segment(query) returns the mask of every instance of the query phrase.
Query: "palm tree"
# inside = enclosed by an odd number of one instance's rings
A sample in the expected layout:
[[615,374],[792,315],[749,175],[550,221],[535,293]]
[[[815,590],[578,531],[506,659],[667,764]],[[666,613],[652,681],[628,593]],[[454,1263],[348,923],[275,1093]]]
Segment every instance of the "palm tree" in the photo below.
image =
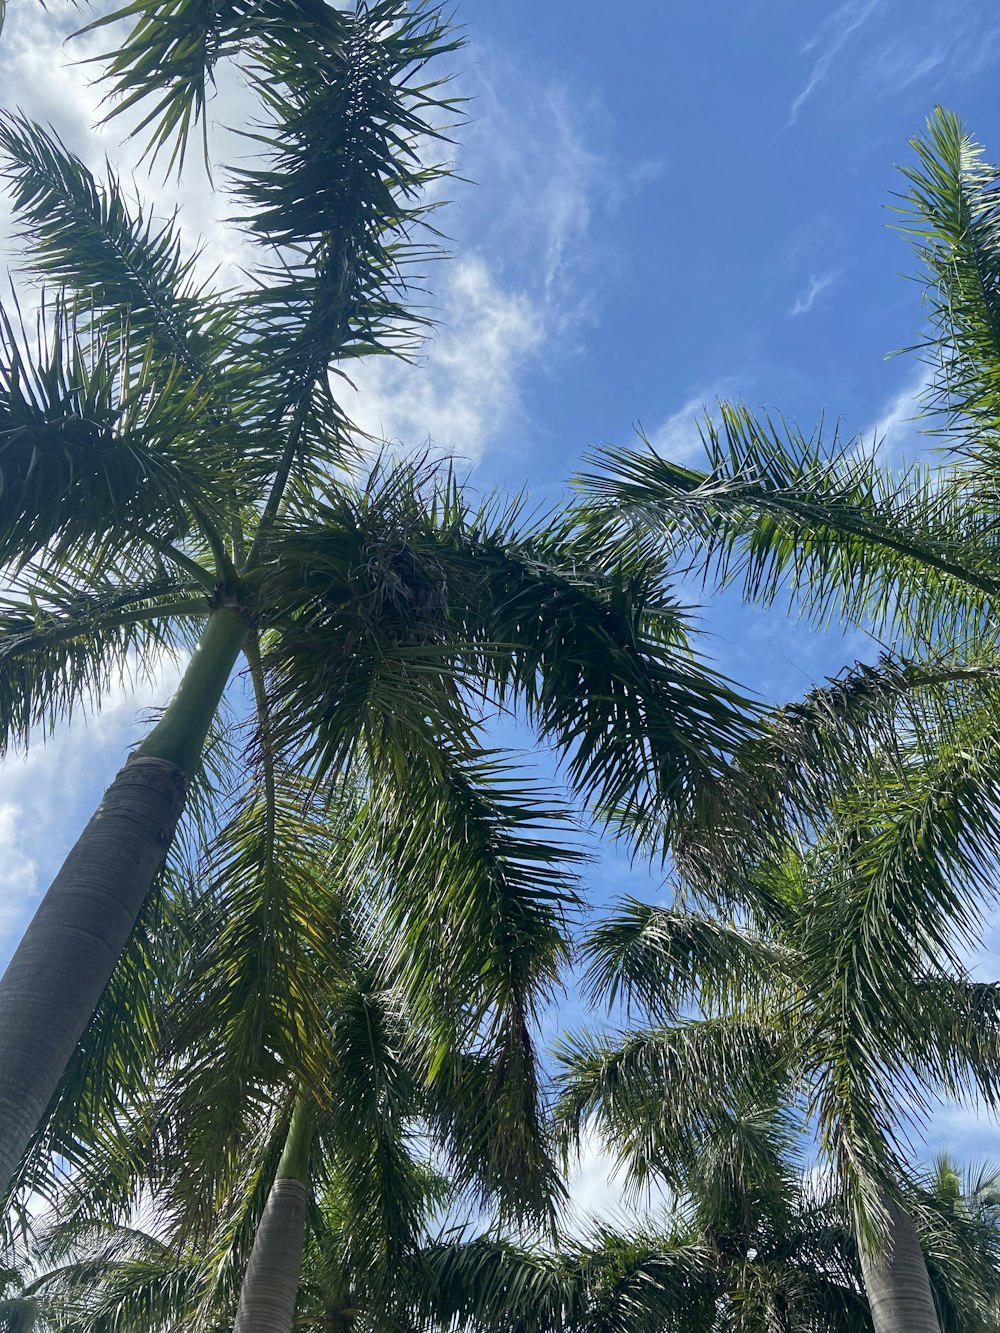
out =
[[[124,666],[148,671],[162,649],[195,649],[176,695],[114,782],[55,880],[0,984],[0,1179],[9,1180],[83,1039],[113,1040],[92,1018],[136,929],[198,769],[228,680],[242,653],[254,690],[258,748],[289,757],[327,790],[351,771],[382,803],[390,836],[426,861],[437,820],[464,807],[451,773],[481,755],[480,713],[517,705],[564,758],[575,791],[604,811],[670,819],[747,727],[746,710],[729,689],[692,659],[662,561],[591,559],[587,535],[572,516],[547,525],[497,501],[475,508],[450,479],[408,464],[349,474],[358,443],[333,390],[350,359],[372,353],[409,354],[427,320],[407,304],[418,269],[434,254],[428,186],[448,172],[426,158],[455,107],[426,67],[457,45],[437,6],[360,2],[352,14],[321,5],[291,47],[260,35],[295,31],[298,11],[268,4],[210,20],[195,44],[177,44],[173,5],[148,12],[114,70],[127,99],[156,90],[159,42],[177,57],[154,114],[162,143],[201,109],[205,71],[220,50],[246,39],[250,77],[265,109],[260,161],[235,174],[237,217],[263,254],[247,289],[222,294],[198,280],[173,228],[129,207],[113,173],[103,185],[50,134],[10,114],[0,124],[6,178],[39,272],[57,289],[44,304],[36,346],[11,312],[0,323],[0,556],[11,587],[0,616],[0,712],[7,746],[100,696]],[[261,875],[269,876],[275,793],[265,780],[254,835]]]
[[841,796],[838,812],[805,850],[754,869],[755,893],[741,923],[728,913],[652,907],[628,900],[586,942],[592,997],[641,1004],[659,1025],[620,1036],[565,1045],[562,1119],[574,1134],[593,1116],[638,1180],[698,1153],[699,1137],[742,1107],[780,1103],[799,1108],[838,1179],[857,1239],[876,1331],[939,1328],[924,1259],[901,1183],[907,1179],[909,1143],[937,1093],[995,1101],[1000,1050],[1000,985],[971,981],[961,958],[976,936],[983,864],[966,846],[966,821],[977,829],[977,811],[993,805],[991,782],[976,788],[970,780],[970,755],[963,752],[910,763],[906,782],[864,777]]
[[[922,136],[912,141],[917,161],[906,167],[901,229],[913,242],[924,271],[924,299],[929,323],[917,348],[931,369],[920,412],[941,449],[933,462],[919,460],[897,470],[881,458],[878,440],[825,438],[822,424],[810,436],[779,416],[756,414],[741,403],[725,403],[699,429],[709,462],[704,472],[675,465],[652,449],[609,448],[597,456],[598,470],[588,478],[594,530],[610,543],[662,540],[721,586],[741,586],[745,599],[767,607],[785,595],[815,626],[866,623],[894,646],[878,665],[859,668],[823,696],[809,719],[785,713],[762,753],[751,745],[744,759],[779,803],[783,793],[772,769],[790,759],[793,808],[806,820],[827,809],[839,775],[836,747],[823,746],[825,728],[844,742],[841,759],[848,773],[868,759],[842,708],[885,742],[897,730],[922,732],[931,716],[930,750],[955,723],[985,735],[995,702],[998,667],[994,626],[1000,575],[996,538],[998,394],[1000,390],[1000,224],[994,203],[998,173],[953,114],[937,109]],[[732,832],[743,856],[754,817],[751,804]],[[714,808],[726,828],[731,799],[724,794]]]
[[[414,1144],[433,1150],[456,1191],[514,1223],[550,1223],[563,1192],[548,1145],[533,1030],[538,1006],[555,988],[567,949],[567,916],[576,903],[571,870],[580,853],[554,840],[567,813],[541,801],[494,758],[452,767],[447,774],[462,814],[446,809],[441,775],[436,779],[443,816],[434,835],[434,861],[388,843],[395,825],[357,791],[322,800],[301,777],[264,758],[251,783],[262,793],[254,803],[241,794],[232,821],[191,877],[204,887],[160,924],[169,963],[151,989],[132,971],[128,1015],[115,1027],[136,1057],[131,1063],[106,1055],[77,1072],[77,1092],[54,1111],[27,1181],[52,1198],[69,1229],[98,1215],[121,1224],[155,1214],[157,1235],[172,1254],[201,1251],[199,1317],[236,1315],[237,1327],[292,1328],[303,1246],[322,1238],[326,1221],[310,1200],[335,1198],[352,1227],[350,1273],[366,1273],[368,1309],[413,1245],[424,1216],[425,1174],[413,1160]],[[100,1076],[114,1085],[114,1098],[94,1094]],[[75,1168],[68,1188],[60,1168],[67,1157]],[[274,833],[261,834],[270,811]]]

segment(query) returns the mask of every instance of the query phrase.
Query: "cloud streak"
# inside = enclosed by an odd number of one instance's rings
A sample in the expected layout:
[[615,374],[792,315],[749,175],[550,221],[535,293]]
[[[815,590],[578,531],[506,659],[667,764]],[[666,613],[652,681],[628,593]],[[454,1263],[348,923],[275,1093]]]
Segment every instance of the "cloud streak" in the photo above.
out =
[[846,0],[821,26],[813,37],[803,48],[803,54],[819,51],[807,81],[790,105],[787,126],[793,125],[797,120],[802,107],[828,75],[833,62],[855,33],[864,25],[882,0]]
[[837,282],[839,274],[836,270],[817,275],[811,275],[808,284],[798,295],[787,313],[787,318],[795,318],[807,313],[812,309],[818,299],[831,290]]

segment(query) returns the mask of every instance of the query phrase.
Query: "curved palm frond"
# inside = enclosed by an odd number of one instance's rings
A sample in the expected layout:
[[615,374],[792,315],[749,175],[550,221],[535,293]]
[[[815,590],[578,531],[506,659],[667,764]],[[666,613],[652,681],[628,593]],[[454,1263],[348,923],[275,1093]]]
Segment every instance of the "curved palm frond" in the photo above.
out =
[[706,1014],[754,1009],[762,993],[774,989],[776,976],[793,972],[800,966],[796,951],[748,930],[707,915],[649,905],[627,898],[587,936],[581,951],[587,966],[585,984],[592,1003],[604,1001],[613,1006],[620,996],[628,1003],[636,1002],[656,1018],[675,1019],[683,1007],[696,1004]]
[[740,1018],[695,1020],[672,1027],[658,1027],[623,1036],[619,1041],[586,1035],[562,1040],[556,1049],[560,1095],[556,1110],[557,1125],[564,1144],[578,1143],[586,1123],[594,1123],[618,1159],[626,1165],[630,1181],[639,1186],[658,1176],[670,1181],[679,1164],[690,1161],[713,1127],[731,1121],[732,1114],[748,1103],[770,1105],[789,1074],[789,1061],[794,1058],[794,1037],[777,1024]]
[[819,430],[809,439],[793,424],[756,416],[744,405],[721,403],[718,422],[708,418],[702,432],[709,468],[701,473],[672,464],[648,445],[645,452],[622,448],[605,449],[594,458],[601,470],[581,478],[596,504],[595,528],[612,534],[632,521],[661,532],[722,586],[741,582],[745,599],[769,606],[784,592],[816,625],[868,623],[879,629],[889,625],[915,642],[988,628],[1000,588],[994,551],[995,527],[991,516],[943,470],[916,463],[898,474],[882,464],[875,450],[824,441]]
[[289,48],[305,67],[321,62],[342,47],[347,19],[339,10],[318,0],[228,0],[221,4],[205,0],[174,0],[153,4],[141,0],[104,15],[81,30],[83,34],[122,20],[134,20],[132,31],[120,46],[99,59],[105,62],[104,80],[111,85],[107,97],[113,104],[109,117],[131,112],[154,98],[152,107],[144,113],[132,133],[150,130],[148,149],[155,156],[173,142],[167,168],[182,168],[189,136],[200,120],[206,132],[205,115],[216,66],[220,60],[265,54],[272,44]]
[[135,347],[128,332],[89,330],[60,298],[40,310],[35,349],[24,326],[0,309],[0,563],[22,567],[34,559],[54,568],[83,560],[97,566],[144,549],[167,549],[190,540],[205,543],[201,496],[213,496],[213,452],[207,441],[204,456],[190,446],[204,428],[201,387],[183,383],[175,361],[167,374],[157,373],[149,341]]
[[57,721],[68,720],[79,709],[99,710],[103,696],[121,680],[153,679],[165,656],[191,645],[191,624],[208,614],[208,602],[193,587],[163,573],[149,582],[112,583],[89,579],[87,586],[76,586],[32,568],[20,575],[0,602],[0,754],[15,746],[27,747],[34,728],[52,729]]
[[568,827],[567,812],[518,774],[509,760],[490,752],[453,754],[443,747],[431,762],[415,755],[407,765],[398,753],[374,757],[372,786],[359,845],[376,862],[385,918],[396,939],[393,965],[426,1032],[429,1046],[431,1100],[447,1154],[462,1186],[472,1186],[508,1214],[550,1215],[562,1192],[549,1151],[534,1034],[540,1005],[560,984],[560,968],[567,957],[566,920],[578,905],[574,873],[582,854],[559,837]]

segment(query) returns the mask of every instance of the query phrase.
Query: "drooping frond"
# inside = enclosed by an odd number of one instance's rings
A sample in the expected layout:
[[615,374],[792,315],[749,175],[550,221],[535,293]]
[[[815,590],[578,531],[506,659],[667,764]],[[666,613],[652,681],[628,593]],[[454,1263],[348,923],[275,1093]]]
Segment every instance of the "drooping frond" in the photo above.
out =
[[990,514],[952,483],[947,472],[916,463],[900,473],[884,467],[874,449],[824,442],[820,430],[809,439],[793,424],[756,416],[745,406],[722,403],[717,421],[709,418],[701,431],[709,463],[704,473],[670,463],[647,442],[644,450],[612,448],[595,456],[599,471],[582,478],[598,507],[595,524],[614,548],[616,531],[633,523],[657,530],[722,585],[740,584],[747,599],[767,606],[784,593],[816,624],[867,622],[922,641],[939,633],[971,636],[991,619],[1000,588],[996,570],[996,529]]
[[594,1123],[616,1157],[626,1165],[630,1181],[641,1186],[657,1175],[668,1181],[683,1163],[690,1161],[713,1127],[747,1103],[770,1104],[789,1078],[789,1062],[794,1060],[794,1034],[774,1022],[727,1018],[693,1021],[678,1026],[649,1029],[618,1040],[588,1037],[565,1039],[557,1049],[560,1093],[556,1116],[566,1143],[578,1142],[586,1124]]
[[348,978],[335,994],[330,1011],[326,1104],[318,1118],[314,1153],[319,1181],[334,1187],[350,1219],[355,1257],[366,1251],[374,1282],[381,1285],[415,1242],[426,1215],[426,1178],[416,1154],[422,1068],[409,1026],[402,994],[393,989],[378,963],[358,957]]
[[42,559],[48,568],[83,558],[99,567],[100,562],[129,564],[130,552],[201,539],[203,509],[210,512],[225,495],[215,490],[214,450],[195,448],[204,426],[201,387],[184,382],[175,362],[167,375],[158,373],[148,339],[136,348],[127,329],[105,335],[82,326],[59,298],[40,310],[35,344],[17,319],[0,309],[0,565]]
[[207,601],[191,587],[164,573],[156,581],[121,584],[93,578],[80,589],[34,569],[23,572],[0,602],[0,754],[15,746],[26,747],[33,729],[51,730],[57,721],[68,720],[78,709],[99,710],[105,693],[123,681],[152,678],[169,655],[191,643],[191,626],[208,613]]
[[695,1005],[708,1014],[758,1007],[762,995],[780,989],[775,980],[782,975],[791,979],[801,965],[796,950],[709,915],[658,907],[627,898],[588,935],[581,950],[587,963],[586,986],[592,1002],[614,1004],[620,996],[660,1019],[676,1018],[685,1006]]
[[257,774],[252,788],[238,793],[228,824],[219,832],[204,872],[207,886],[192,926],[195,943],[188,957],[170,1024],[176,1089],[170,1098],[176,1123],[200,1126],[198,1134],[187,1133],[179,1147],[186,1162],[183,1185],[193,1195],[211,1196],[214,1182],[225,1179],[244,1117],[253,1122],[293,1074],[315,1089],[325,1089],[328,1073],[324,976],[337,967],[341,939],[335,890],[327,889],[331,829],[293,774],[274,770]]
[[47,1269],[29,1288],[53,1326],[74,1333],[136,1333],[140,1329],[153,1333],[169,1333],[196,1308],[201,1279],[198,1258],[189,1250],[181,1250],[153,1236],[130,1228],[90,1223],[65,1230],[57,1226],[44,1237],[40,1250]]
[[674,845],[674,863],[686,881],[717,902],[755,901],[766,887],[754,868],[781,859],[790,843],[812,838],[842,791],[869,773],[877,784],[886,773],[913,765],[915,754],[934,755],[941,742],[968,713],[995,710],[1000,684],[1000,662],[993,644],[987,641],[978,652],[964,658],[949,650],[913,662],[884,656],[874,665],[858,663],[796,701],[766,713],[760,732],[738,745],[729,759],[729,772],[698,792],[691,816]]
[[141,109],[142,114],[133,133],[149,130],[149,149],[155,155],[171,144],[168,167],[182,167],[188,138],[200,120],[204,127],[207,101],[211,95],[215,67],[221,59],[265,53],[271,45],[284,47],[306,67],[320,63],[341,48],[347,19],[339,9],[319,0],[229,0],[222,4],[204,0],[174,0],[154,4],[139,0],[101,17],[84,29],[83,33],[108,24],[132,20],[135,26],[121,45],[104,57],[112,116]]
[[454,1161],[460,1186],[471,1186],[510,1215],[546,1215],[561,1193],[548,1146],[535,1036],[540,1005],[554,993],[567,952],[566,920],[577,904],[574,875],[580,852],[565,844],[566,812],[521,777],[503,755],[478,752],[455,754],[443,746],[432,760],[390,754],[373,756],[373,783],[359,845],[375,857],[386,919],[395,935],[394,966],[426,1031],[432,1101],[444,1135],[443,1150]]

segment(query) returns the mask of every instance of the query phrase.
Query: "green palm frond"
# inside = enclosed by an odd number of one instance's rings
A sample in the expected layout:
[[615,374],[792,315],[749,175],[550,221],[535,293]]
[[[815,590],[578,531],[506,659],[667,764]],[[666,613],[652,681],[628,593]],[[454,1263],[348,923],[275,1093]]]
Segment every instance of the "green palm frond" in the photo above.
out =
[[911,1059],[918,1072],[930,1083],[941,1088],[952,1097],[975,1105],[980,1098],[991,1105],[1000,1094],[1000,983],[971,981],[963,977],[918,979],[914,990],[921,1017],[922,1031],[915,1032],[910,1040]]
[[303,63],[295,46],[272,45],[262,57],[254,85],[269,117],[254,138],[265,146],[263,164],[237,173],[243,220],[270,257],[249,300],[247,315],[251,354],[261,370],[255,390],[263,414],[284,425],[286,442],[267,513],[274,514],[287,478],[307,451],[314,465],[321,449],[342,448],[343,418],[336,404],[331,373],[341,361],[373,353],[405,355],[416,347],[430,320],[410,299],[427,262],[438,252],[428,216],[440,206],[427,201],[428,186],[450,173],[446,166],[427,164],[429,146],[445,137],[442,122],[454,118],[454,102],[445,95],[443,82],[424,75],[428,63],[460,46],[439,6],[382,0],[358,5],[354,15],[343,16],[343,39],[320,60]]
[[201,536],[205,511],[215,507],[214,490],[213,452],[207,440],[204,456],[190,446],[204,428],[201,388],[183,383],[175,362],[168,375],[158,375],[149,341],[136,351],[126,330],[106,337],[83,328],[61,298],[41,308],[34,345],[20,318],[0,310],[0,563],[24,564],[43,553],[49,567],[85,555],[91,560],[127,558],[130,549],[176,543]]
[[253,1121],[276,1087],[285,1086],[290,1072],[321,1091],[327,1080],[325,992],[324,976],[339,966],[340,933],[335,895],[326,888],[331,849],[329,826],[294,775],[264,763],[267,771],[252,769],[252,787],[238,792],[227,824],[218,832],[204,873],[206,888],[192,923],[193,946],[179,984],[178,1000],[170,1020],[171,1045],[178,1062],[175,1114],[179,1122],[210,1107],[205,1136],[185,1145],[191,1186],[204,1175],[204,1188],[228,1167],[234,1129],[246,1115]]
[[746,1103],[772,1104],[776,1091],[785,1084],[794,1054],[793,1034],[775,1024],[739,1018],[695,1020],[679,1026],[652,1028],[615,1040],[587,1035],[564,1039],[555,1050],[560,1067],[557,1121],[564,1144],[578,1143],[587,1123],[594,1123],[618,1159],[626,1165],[631,1183],[641,1186],[658,1174],[669,1182],[679,1163],[690,1160],[713,1126],[726,1122]]
[[587,964],[586,985],[591,1002],[614,1004],[620,996],[662,1019],[676,1018],[684,1007],[697,1004],[705,1014],[757,1008],[762,993],[774,989],[776,976],[793,974],[800,965],[796,951],[738,926],[701,914],[647,905],[628,898],[586,938],[581,951]]
[[[266,55],[270,46],[289,47],[304,66],[321,63],[341,48],[347,19],[339,10],[317,0],[228,0],[222,4],[196,0],[168,0],[167,4],[136,0],[84,27],[84,33],[109,24],[132,19],[134,28],[120,46],[103,57],[113,116],[142,108],[143,113],[133,133],[150,130],[149,150],[155,155],[172,143],[168,168],[182,168],[188,139],[200,119],[204,129],[206,106],[212,90],[214,69],[221,59]],[[153,101],[148,111],[141,104]]]
[[190,645],[193,625],[209,611],[205,597],[165,573],[150,582],[108,583],[91,579],[85,590],[31,568],[21,574],[0,603],[0,754],[15,746],[27,747],[33,728],[51,729],[57,721],[69,719],[78,709],[99,710],[103,696],[122,680],[153,679],[165,656]]
[[991,617],[1000,586],[996,573],[995,526],[991,515],[953,483],[949,471],[916,464],[897,474],[881,464],[875,449],[824,441],[819,430],[809,439],[793,424],[756,416],[745,406],[722,403],[718,421],[707,419],[702,432],[709,468],[701,473],[668,462],[647,443],[646,451],[610,448],[594,457],[600,471],[582,478],[597,507],[595,526],[614,547],[616,531],[633,522],[661,532],[722,585],[741,584],[746,599],[767,605],[786,593],[815,624],[868,622],[879,628],[890,624],[917,641],[961,631],[968,636]]
[[386,917],[396,937],[394,965],[427,1032],[430,1045],[432,1099],[447,1131],[443,1150],[454,1158],[462,1186],[471,1185],[513,1215],[521,1209],[545,1214],[559,1193],[547,1140],[534,1037],[540,1005],[554,993],[567,952],[567,919],[577,906],[574,871],[582,854],[559,837],[568,827],[567,813],[518,774],[510,761],[494,753],[452,754],[441,748],[433,761],[393,765],[391,754],[372,766],[382,777],[370,794],[361,846],[370,851],[378,867]]
[[153,1333],[171,1333],[194,1307],[201,1278],[197,1260],[190,1251],[182,1251],[136,1229],[87,1224],[67,1229],[56,1228],[42,1239],[41,1251],[46,1260],[62,1259],[31,1284],[29,1290],[40,1303],[46,1316],[64,1333],[137,1333],[138,1328]]
[[843,788],[857,785],[861,775],[869,772],[877,784],[884,774],[913,765],[914,753],[933,755],[942,739],[969,713],[995,709],[1000,670],[995,646],[988,641],[967,658],[950,651],[912,662],[883,655],[875,664],[858,663],[796,701],[765,715],[760,733],[737,746],[730,757],[731,774],[699,790],[691,819],[674,845],[674,863],[686,881],[717,902],[740,899],[748,903],[758,898],[765,887],[754,867],[781,859],[791,840],[812,838]]
[[479,576],[474,566],[437,526],[434,506],[437,477],[420,464],[405,463],[386,468],[379,463],[365,482],[330,487],[313,501],[313,521],[278,530],[272,543],[273,571],[265,580],[264,593],[282,632],[264,642],[276,744],[295,753],[335,783],[364,750],[380,756],[436,753],[439,744],[450,740],[462,748],[471,726],[465,686],[471,672],[462,659],[463,634],[454,622]]
[[401,994],[391,989],[371,966],[360,962],[349,982],[339,990],[331,1008],[327,1103],[318,1120],[316,1157],[321,1175],[328,1174],[351,1219],[355,1253],[369,1240],[373,1266],[391,1269],[413,1244],[425,1218],[426,1177],[416,1157],[420,1064],[415,1055]]
[[714,781],[723,755],[755,728],[750,706],[727,682],[696,660],[687,642],[687,616],[670,591],[664,556],[652,561],[643,546],[620,547],[612,556],[595,548],[578,526],[578,514],[516,535],[517,506],[485,523],[474,517],[475,550],[484,572],[479,599],[487,640],[503,649],[492,658],[500,701],[522,704],[544,740],[564,756],[567,776],[582,798],[595,804],[599,815],[635,836],[665,843],[700,785]]
[[998,173],[953,113],[938,108],[928,121],[925,133],[910,141],[917,157],[916,164],[900,169],[908,184],[901,208],[905,220],[899,228],[912,239],[917,254],[926,269],[925,304],[931,331],[919,347],[935,370],[928,397],[946,416],[946,446],[964,455],[972,466],[965,478],[974,485],[979,503],[995,513],[1000,423],[997,407],[1000,379],[1000,219],[997,197]]
[[[52,133],[17,114],[0,115],[0,153],[5,161],[1,174],[11,184],[14,211],[21,224],[20,236],[34,259],[34,268],[71,300],[79,315],[108,329],[127,328],[136,347],[152,342],[159,362],[166,368],[176,362],[188,384],[212,385],[232,353],[236,334],[232,308],[196,277],[197,255],[184,256],[175,217],[161,222],[144,213],[139,202],[130,205],[110,165],[103,183]],[[225,412],[225,396],[217,393],[212,400],[215,411]]]

